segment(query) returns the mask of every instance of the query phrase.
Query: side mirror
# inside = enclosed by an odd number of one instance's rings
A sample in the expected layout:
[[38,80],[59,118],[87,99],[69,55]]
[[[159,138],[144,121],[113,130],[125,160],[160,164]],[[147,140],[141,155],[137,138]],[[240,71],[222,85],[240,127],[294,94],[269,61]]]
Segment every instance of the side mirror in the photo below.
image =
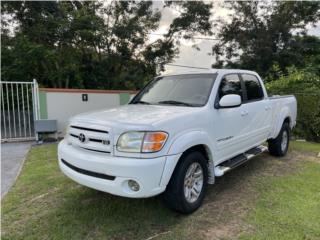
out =
[[222,108],[226,108],[237,107],[241,105],[241,97],[239,95],[233,94],[227,94],[229,95],[225,95],[220,99],[219,103],[219,107]]

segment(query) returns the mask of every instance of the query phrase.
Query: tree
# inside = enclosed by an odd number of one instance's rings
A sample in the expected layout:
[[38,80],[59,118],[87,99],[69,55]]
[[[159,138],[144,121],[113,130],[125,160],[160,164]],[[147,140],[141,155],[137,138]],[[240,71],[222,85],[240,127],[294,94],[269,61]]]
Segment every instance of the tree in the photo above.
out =
[[304,73],[306,69],[311,73],[320,76],[320,38],[315,36],[304,36],[300,37],[296,35],[289,43],[287,48],[283,50],[282,55],[282,64],[281,68],[278,62],[274,62],[271,67],[265,75],[265,80],[269,82],[273,81],[278,79],[284,75],[288,74],[291,67],[295,67],[296,69],[303,70]]
[[170,27],[168,34],[152,43],[149,42],[149,34],[158,28],[161,15],[160,11],[154,10],[151,2],[137,1],[114,1],[107,4],[98,1],[88,2],[79,1],[37,2],[23,1],[25,2],[2,2],[1,14],[10,16],[3,20],[4,26],[8,26],[12,21],[18,23],[12,35],[8,32],[9,27],[3,27],[2,32],[2,79],[9,81],[29,81],[33,78],[37,79],[43,87],[71,87],[121,89],[131,89],[140,88],[147,81],[157,73],[157,69],[163,69],[164,64],[170,62],[178,53],[179,42],[178,37],[192,38],[194,33],[210,33],[210,25],[209,21],[211,4],[200,2],[193,5],[189,3],[167,3],[166,7],[177,7],[182,14],[174,20]]
[[316,23],[320,18],[320,2],[303,2],[299,1],[289,2],[233,2],[228,4],[228,8],[232,11],[230,22],[222,21],[220,31],[218,36],[221,40],[214,46],[212,54],[216,57],[216,62],[215,66],[221,66],[251,69],[258,71],[264,78],[268,74],[273,65],[277,65],[281,71],[285,72],[288,66],[294,65],[304,67],[304,59],[310,57],[319,55],[319,39],[306,36],[306,25]]

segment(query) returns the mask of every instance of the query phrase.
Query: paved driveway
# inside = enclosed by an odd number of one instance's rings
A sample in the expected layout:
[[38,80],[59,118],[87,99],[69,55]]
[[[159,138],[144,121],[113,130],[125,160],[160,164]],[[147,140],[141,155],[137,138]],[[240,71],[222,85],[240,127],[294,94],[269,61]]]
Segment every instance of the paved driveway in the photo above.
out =
[[14,183],[20,171],[27,153],[28,153],[29,149],[30,149],[33,142],[23,142],[19,143],[1,143],[1,198],[7,193],[10,188]]

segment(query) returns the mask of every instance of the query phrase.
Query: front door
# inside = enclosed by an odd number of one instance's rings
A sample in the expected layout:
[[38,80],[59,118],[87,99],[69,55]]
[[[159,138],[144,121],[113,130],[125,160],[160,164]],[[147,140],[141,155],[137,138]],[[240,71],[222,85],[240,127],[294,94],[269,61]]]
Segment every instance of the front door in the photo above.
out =
[[[214,109],[212,115],[213,120],[212,131],[211,136],[214,136],[214,140],[217,152],[216,153],[216,163],[218,164],[223,161],[228,159],[243,152],[243,149],[247,148],[248,143],[243,139],[246,135],[248,130],[248,126],[246,121],[246,117],[245,106],[241,105],[237,107],[227,108],[222,108]],[[231,94],[235,94],[240,95],[242,99],[244,98],[243,89],[240,79],[238,74],[226,74],[222,79],[220,83],[217,95],[216,102],[218,102],[224,95]]]

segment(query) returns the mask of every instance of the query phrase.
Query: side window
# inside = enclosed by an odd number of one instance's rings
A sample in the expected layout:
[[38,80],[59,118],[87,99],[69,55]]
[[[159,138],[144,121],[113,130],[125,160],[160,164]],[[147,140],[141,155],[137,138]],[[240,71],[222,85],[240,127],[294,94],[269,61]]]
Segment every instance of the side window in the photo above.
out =
[[258,100],[263,98],[263,91],[260,83],[256,76],[248,74],[242,74],[242,76],[245,86],[247,94],[247,100],[249,101],[254,100]]
[[220,99],[225,95],[230,94],[236,94],[241,96],[241,100],[242,98],[242,94],[241,83],[238,75],[236,74],[231,74],[224,76],[222,80],[221,81],[218,92],[219,96],[219,100]]

